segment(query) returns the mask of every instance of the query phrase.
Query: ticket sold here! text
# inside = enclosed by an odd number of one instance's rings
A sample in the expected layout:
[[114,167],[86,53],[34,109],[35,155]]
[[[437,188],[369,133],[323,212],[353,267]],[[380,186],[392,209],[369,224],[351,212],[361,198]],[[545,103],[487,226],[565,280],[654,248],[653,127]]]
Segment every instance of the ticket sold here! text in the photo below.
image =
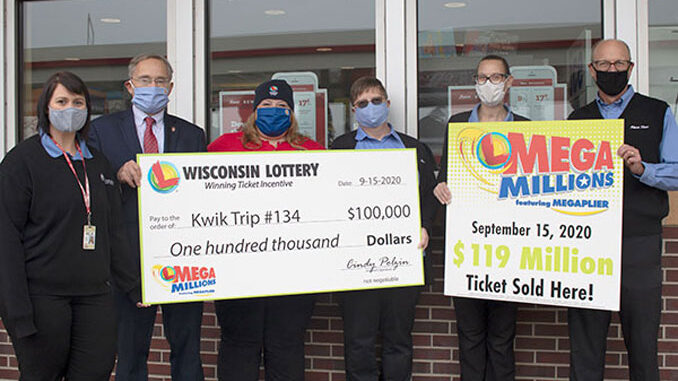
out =
[[397,150],[335,151],[169,154],[144,154],[137,157],[143,176],[139,191],[139,209],[143,302],[151,304],[376,288],[420,285],[424,283],[422,252],[418,247],[421,232],[416,151],[412,149]]
[[623,142],[623,120],[579,120],[575,121],[506,122],[494,123],[449,123],[447,179],[452,195],[452,203],[446,208],[445,295],[610,310],[619,310],[621,263],[622,203],[624,166],[616,151]]

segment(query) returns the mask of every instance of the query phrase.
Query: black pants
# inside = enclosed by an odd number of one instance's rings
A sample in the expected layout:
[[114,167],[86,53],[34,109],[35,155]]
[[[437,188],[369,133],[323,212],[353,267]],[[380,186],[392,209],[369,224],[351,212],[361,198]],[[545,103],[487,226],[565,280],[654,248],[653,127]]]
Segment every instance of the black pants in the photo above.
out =
[[412,370],[412,340],[411,333],[414,322],[415,309],[421,287],[403,287],[399,288],[381,289],[348,292],[340,294],[344,331],[344,348],[346,375],[348,381],[375,381],[380,379],[375,352],[375,344],[378,332],[382,334],[382,359],[381,379],[387,381],[404,381],[410,379]]
[[311,317],[315,300],[315,295],[295,295],[286,296],[216,301],[215,308],[221,331],[221,340],[218,361],[218,379],[224,381],[258,381],[262,349],[264,354],[265,376],[266,381],[303,381],[305,371],[304,348],[305,331]]
[[[148,377],[147,362],[156,315],[157,307],[139,308],[123,293],[116,292],[116,306],[119,312],[118,327],[118,360],[116,368],[116,381],[146,381]],[[200,355],[200,339],[203,303],[182,303],[162,305],[164,333],[170,347],[171,376],[173,381],[198,381],[204,379]]]
[[12,340],[19,366],[21,381],[57,381],[65,377],[69,381],[107,381],[112,371],[115,359],[116,327],[115,310],[113,297],[110,293],[101,295],[68,297],[64,296],[31,296],[35,325],[38,332],[30,336]]
[[497,381],[514,380],[515,376],[514,347],[514,340],[516,332],[516,326],[517,304],[508,302],[458,297],[454,297],[454,304],[457,321],[457,329],[459,341],[461,377],[463,381]]
[[[622,263],[620,317],[624,341],[627,347],[630,376],[631,381],[659,381],[659,374],[657,352],[657,345],[661,308],[661,235],[636,237],[624,237],[622,244]],[[576,381],[603,380],[608,329],[611,316],[611,311],[569,308],[568,315],[571,351],[570,358],[570,379]]]

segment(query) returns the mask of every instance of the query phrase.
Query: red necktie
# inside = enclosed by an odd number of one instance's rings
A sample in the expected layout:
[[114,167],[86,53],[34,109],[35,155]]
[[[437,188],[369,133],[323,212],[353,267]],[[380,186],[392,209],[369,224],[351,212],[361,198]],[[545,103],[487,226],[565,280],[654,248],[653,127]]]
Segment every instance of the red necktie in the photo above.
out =
[[158,153],[158,145],[157,140],[153,132],[152,127],[156,120],[151,117],[146,117],[144,120],[146,124],[146,129],[145,129],[143,145],[144,145],[144,153]]

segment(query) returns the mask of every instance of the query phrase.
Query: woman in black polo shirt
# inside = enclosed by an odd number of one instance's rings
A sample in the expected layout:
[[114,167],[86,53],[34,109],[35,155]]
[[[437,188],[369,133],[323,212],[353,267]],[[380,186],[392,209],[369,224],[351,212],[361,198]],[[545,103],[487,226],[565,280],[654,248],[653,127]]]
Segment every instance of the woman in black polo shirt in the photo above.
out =
[[88,90],[80,78],[69,72],[60,72],[51,76],[45,84],[37,106],[38,134],[20,143],[8,153],[0,165],[0,310],[0,315],[11,338],[18,361],[22,380],[59,380],[63,377],[71,381],[109,380],[115,357],[116,324],[111,282],[115,281],[137,303],[140,299],[139,278],[124,237],[120,217],[120,197],[115,175],[103,155],[89,148],[85,143],[91,110]]
[[[517,304],[509,302],[461,297],[453,297],[457,320],[457,330],[459,338],[461,378],[465,380],[512,381],[515,377],[515,370],[513,345],[516,329]],[[524,121],[528,118],[513,113],[508,106],[504,104],[504,98],[513,81],[507,61],[501,56],[489,55],[482,58],[478,64],[474,81],[476,85],[476,92],[481,101],[473,110],[453,115],[448,122],[483,122]],[[441,204],[446,205],[451,201],[451,194],[447,182],[447,142],[448,131],[446,130],[437,185],[434,190],[434,194]]]

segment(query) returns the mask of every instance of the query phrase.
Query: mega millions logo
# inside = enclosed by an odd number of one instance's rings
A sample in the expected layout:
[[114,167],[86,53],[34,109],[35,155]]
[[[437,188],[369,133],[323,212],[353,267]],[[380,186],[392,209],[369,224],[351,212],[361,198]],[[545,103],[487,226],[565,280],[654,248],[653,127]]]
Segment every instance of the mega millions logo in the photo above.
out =
[[169,292],[184,295],[195,295],[204,296],[212,294],[215,292],[214,286],[216,285],[216,276],[214,268],[210,267],[190,266],[177,266],[155,265],[152,270],[154,280]]
[[156,161],[148,172],[148,180],[151,186],[156,192],[163,193],[171,193],[178,187],[180,179],[179,171],[177,169],[172,163]]
[[466,127],[457,134],[457,149],[464,168],[476,179],[478,188],[497,195],[499,199],[516,199],[516,204],[536,206],[545,206],[562,213],[580,215],[600,213],[608,208],[608,201],[598,199],[581,199],[579,193],[576,199],[568,199],[549,197],[548,202],[538,201],[540,196],[558,196],[577,192],[603,190],[614,185],[614,164],[610,141],[600,141],[597,145],[585,138],[574,139],[569,137],[538,135],[526,135],[520,132],[512,132],[504,133],[485,130],[479,127]]

